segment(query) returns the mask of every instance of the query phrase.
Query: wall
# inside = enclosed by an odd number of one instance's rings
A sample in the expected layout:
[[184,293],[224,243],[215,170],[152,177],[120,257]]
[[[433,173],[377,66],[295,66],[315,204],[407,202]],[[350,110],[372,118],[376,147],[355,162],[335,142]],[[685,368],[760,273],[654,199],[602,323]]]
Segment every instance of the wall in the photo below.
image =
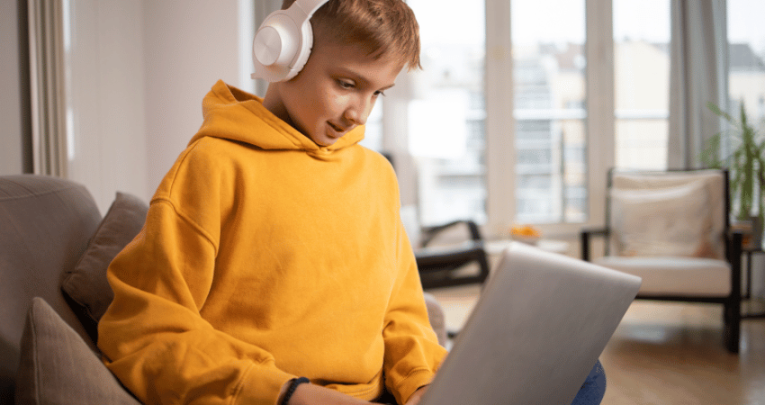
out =
[[[144,1],[144,19],[145,107],[147,144],[148,183],[150,188],[155,188],[202,123],[201,106],[202,99],[217,80],[221,79],[230,84],[252,91],[254,87],[252,80],[243,81],[250,74],[242,75],[242,58],[251,58],[249,52],[243,55],[239,50],[246,47],[240,46],[239,35],[239,25],[248,24],[247,18],[240,19],[239,10],[251,9],[251,1],[221,0],[213,2],[205,0],[169,1],[148,1]],[[249,44],[253,37],[245,31],[244,40]]]
[[93,195],[102,213],[105,214],[118,191],[128,192],[144,199],[150,197],[147,181],[146,131],[144,107],[143,7],[141,2],[116,2],[105,0],[69,0],[68,5],[68,21],[65,36],[65,46],[68,50],[67,60],[68,134],[67,150],[68,158],[68,178],[84,184]]
[[201,100],[218,78],[251,91],[254,86],[249,78],[249,46],[252,36],[252,0],[222,0],[214,2],[200,0],[115,2],[104,0],[69,0],[69,65],[67,70],[71,124],[70,128],[68,178],[86,184],[104,214],[118,191],[128,192],[148,201],[162,178],[201,124]]
[[17,174],[23,172],[22,133],[28,129],[23,117],[28,111],[22,109],[22,91],[27,90],[28,78],[23,76],[27,74],[23,67],[26,55],[20,53],[20,43],[27,39],[19,36],[20,27],[19,16],[24,10],[19,7],[24,5],[18,1],[1,1],[0,6],[0,73],[0,90],[0,122],[3,126],[0,136],[0,175]]

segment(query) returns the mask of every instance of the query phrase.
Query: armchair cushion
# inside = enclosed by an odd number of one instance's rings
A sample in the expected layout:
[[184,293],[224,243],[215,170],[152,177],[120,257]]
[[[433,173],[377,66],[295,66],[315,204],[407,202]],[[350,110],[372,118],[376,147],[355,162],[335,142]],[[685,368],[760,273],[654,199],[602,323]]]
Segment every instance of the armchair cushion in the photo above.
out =
[[594,260],[596,264],[638,276],[644,279],[638,295],[702,296],[710,296],[725,297],[730,294],[731,286],[730,265],[727,261],[704,258],[670,257],[628,257],[608,256]]
[[656,189],[624,190],[611,189],[611,227],[617,256],[653,256],[714,257],[713,247],[709,236],[712,230],[712,214],[709,208],[709,197],[703,182],[697,181],[675,187]]
[[16,402],[26,404],[112,404],[141,405],[138,401],[128,393],[84,341],[42,298],[36,297],[32,301],[27,317],[21,343],[21,355],[16,388]]
[[[727,227],[727,209],[726,202],[727,194],[725,173],[718,170],[693,170],[689,171],[647,172],[614,171],[611,176],[611,197],[614,191],[659,192],[665,191],[669,194],[675,194],[674,199],[683,199],[680,194],[694,194],[696,198],[706,199],[706,213],[702,222],[706,228],[706,217],[710,218],[711,228],[706,234],[705,244],[696,246],[698,250],[694,250],[698,257],[708,257],[722,260],[726,259],[725,252],[724,233]],[[691,211],[698,210],[699,203],[684,199],[688,205],[688,209],[683,213],[682,218],[688,219]],[[618,254],[618,247],[615,234],[611,232],[610,250],[611,254]],[[611,207],[611,214],[608,220],[609,226],[613,227],[614,210],[612,200]],[[703,185],[705,193],[698,189],[699,185]],[[681,204],[677,200],[674,204]]]
[[145,221],[148,210],[148,205],[138,198],[129,194],[118,192],[115,200],[90,241],[85,252],[73,269],[66,271],[62,283],[62,289],[88,316],[84,321],[92,321],[92,325],[87,326],[94,328],[113,299],[113,293],[106,277],[107,268],[116,255],[139,233]]

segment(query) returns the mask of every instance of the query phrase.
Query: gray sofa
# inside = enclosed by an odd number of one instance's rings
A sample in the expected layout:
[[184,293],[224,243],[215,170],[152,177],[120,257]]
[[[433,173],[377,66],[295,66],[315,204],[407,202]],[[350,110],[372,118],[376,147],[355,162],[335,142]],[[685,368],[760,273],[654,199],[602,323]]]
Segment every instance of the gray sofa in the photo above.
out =
[[[105,277],[106,268],[115,255],[138,233],[146,216],[147,204],[128,194],[119,193],[103,219],[89,191],[80,184],[52,177],[30,175],[0,176],[0,404],[139,404],[137,400],[126,391],[102,363],[95,342],[97,338],[97,322],[111,301],[112,294]],[[431,295],[425,295],[431,322],[443,345],[446,339],[443,310]]]

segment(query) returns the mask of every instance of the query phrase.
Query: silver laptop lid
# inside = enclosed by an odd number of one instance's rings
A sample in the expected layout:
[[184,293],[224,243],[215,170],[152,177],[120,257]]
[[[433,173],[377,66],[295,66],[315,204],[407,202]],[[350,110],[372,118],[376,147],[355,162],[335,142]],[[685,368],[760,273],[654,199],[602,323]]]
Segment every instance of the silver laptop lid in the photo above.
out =
[[570,404],[636,295],[641,283],[640,278],[514,242],[507,250],[483,290],[476,306],[423,400],[421,405],[504,405],[511,404],[534,405]]

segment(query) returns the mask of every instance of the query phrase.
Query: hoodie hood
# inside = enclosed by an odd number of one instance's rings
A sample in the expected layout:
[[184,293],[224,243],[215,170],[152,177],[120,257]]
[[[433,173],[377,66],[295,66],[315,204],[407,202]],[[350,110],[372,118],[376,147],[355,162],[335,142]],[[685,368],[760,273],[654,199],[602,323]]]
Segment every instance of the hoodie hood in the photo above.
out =
[[295,129],[272,113],[263,106],[261,98],[229,85],[219,80],[203,100],[203,113],[204,121],[198,133],[191,139],[190,144],[195,142],[203,137],[214,137],[249,144],[265,150],[303,150],[311,154],[317,153],[322,155],[348,147],[356,144],[364,138],[364,127],[360,126],[347,133],[330,146],[319,146],[308,137]]

